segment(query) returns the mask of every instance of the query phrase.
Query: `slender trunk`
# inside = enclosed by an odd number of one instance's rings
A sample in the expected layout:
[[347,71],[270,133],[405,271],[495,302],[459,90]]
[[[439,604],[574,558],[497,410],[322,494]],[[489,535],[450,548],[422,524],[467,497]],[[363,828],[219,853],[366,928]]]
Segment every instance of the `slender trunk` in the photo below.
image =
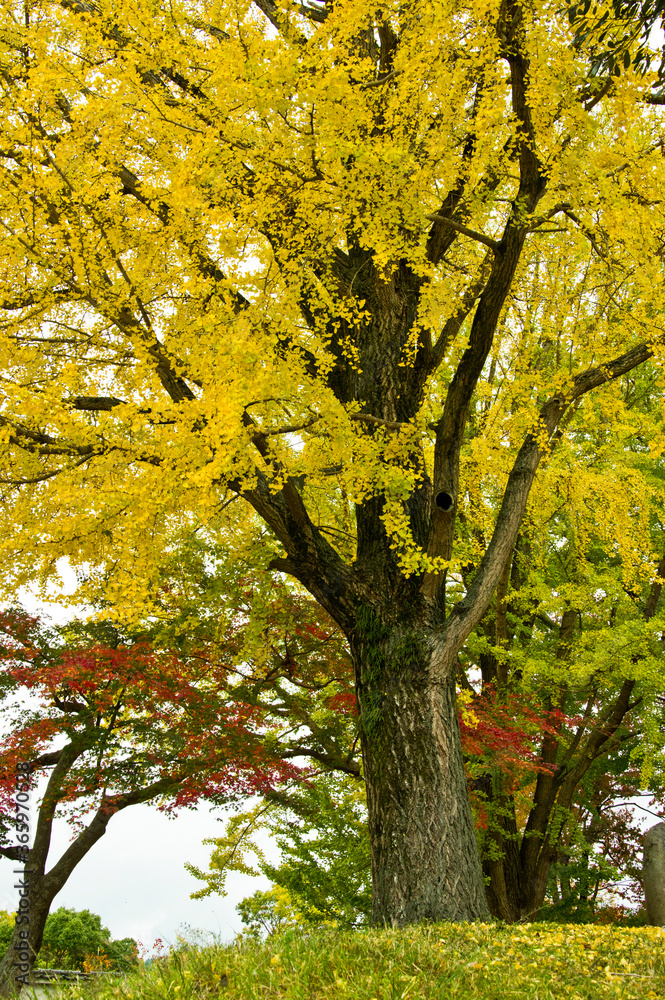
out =
[[[456,705],[454,658],[452,654],[443,681],[432,680],[434,656],[427,642],[415,630],[383,627],[370,612],[357,632],[354,651],[363,748],[364,773],[367,790],[372,872],[372,924],[398,926],[429,921],[471,921],[489,918],[475,831],[464,771]],[[436,675],[441,676],[441,664],[437,661]]]
[[[49,871],[45,871],[49,848],[54,804],[47,801],[48,789],[41,807],[34,847],[30,854],[30,860],[25,869],[25,875],[17,875],[17,888],[19,903],[14,931],[8,947],[0,963],[0,998],[15,996],[26,983],[33,968],[42,943],[44,928],[53,900],[64,886],[77,865],[106,831],[113,810],[99,808],[88,826],[83,829]],[[71,761],[71,755],[64,754],[60,765],[65,769]],[[52,774],[49,784],[55,781]]]
[[[559,859],[559,849],[567,825],[555,823],[556,810],[569,810],[588,770],[605,745],[608,754],[615,744],[615,735],[630,709],[630,697],[635,681],[625,681],[617,698],[605,711],[603,719],[594,718],[595,724],[576,761],[566,762],[570,770],[557,773],[541,772],[537,778],[532,807],[521,840],[518,854],[514,804],[507,797],[501,798],[490,786],[484,791],[498,809],[497,829],[492,838],[492,850],[485,853],[484,872],[489,876],[488,899],[492,914],[505,920],[533,919],[544,904],[552,863]],[[555,762],[557,758],[557,738],[552,734],[545,734],[541,755],[544,762]],[[570,887],[562,875],[561,883],[564,896],[570,894]]]
[[[580,786],[593,761],[616,746],[616,735],[629,713],[640,701],[630,702],[635,680],[625,680],[617,697],[597,716],[592,716],[593,700],[587,707],[584,723],[579,727],[574,746],[560,759],[559,737],[553,731],[544,735],[541,751],[542,762],[561,765],[556,773],[542,772],[538,775],[532,805],[516,863],[515,857],[516,829],[514,803],[505,800],[498,802],[491,784],[484,789],[486,795],[500,806],[499,829],[493,840],[493,851],[484,858],[484,870],[489,879],[488,900],[492,914],[505,920],[533,919],[544,904],[552,862],[564,860],[559,850],[566,824],[554,828],[555,809],[569,810]],[[576,621],[575,609],[565,608],[560,626],[557,658],[562,662],[569,658]],[[653,582],[643,614],[648,622],[654,614],[662,591],[662,583]],[[495,657],[486,655],[481,660],[484,684],[496,678]],[[563,901],[572,893],[570,881],[563,867],[559,876]],[[588,871],[580,888],[580,906],[589,905]],[[559,689],[557,706],[562,712],[566,709],[567,687],[563,684]],[[656,581],[665,577],[665,554],[658,565]],[[586,743],[582,744],[584,733],[588,733]]]
[[25,871],[16,867],[16,890],[19,894],[19,904],[13,933],[6,951],[0,963],[0,997],[11,997],[17,995],[22,988],[27,985],[42,943],[44,929],[52,901],[58,890],[45,876],[26,867]]
[[[491,915],[508,923],[516,922],[525,915],[524,906],[525,893],[519,851],[519,838],[513,795],[505,794],[500,787],[486,791],[489,800],[493,802],[492,830],[488,837],[487,847],[484,851],[483,868],[487,881],[486,892]],[[490,777],[488,784],[493,784]]]
[[582,852],[582,857],[579,872],[578,891],[579,899],[577,909],[578,915],[585,917],[590,916],[589,891],[589,870],[590,848]]

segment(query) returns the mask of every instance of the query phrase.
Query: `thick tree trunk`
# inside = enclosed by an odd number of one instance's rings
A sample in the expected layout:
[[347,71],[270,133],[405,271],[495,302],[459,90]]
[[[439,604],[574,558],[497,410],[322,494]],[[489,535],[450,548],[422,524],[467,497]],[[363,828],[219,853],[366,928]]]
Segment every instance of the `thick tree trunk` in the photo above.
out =
[[360,625],[355,651],[365,779],[367,789],[373,889],[372,924],[399,926],[427,921],[469,921],[489,919],[476,835],[466,784],[458,723],[453,658],[443,682],[432,679],[442,671],[425,642],[412,629],[383,628],[371,612]]

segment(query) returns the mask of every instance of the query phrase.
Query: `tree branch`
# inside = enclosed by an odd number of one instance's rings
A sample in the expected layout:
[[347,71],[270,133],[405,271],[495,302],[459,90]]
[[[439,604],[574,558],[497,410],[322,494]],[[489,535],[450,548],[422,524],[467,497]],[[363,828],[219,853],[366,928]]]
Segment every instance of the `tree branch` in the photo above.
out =
[[571,387],[552,397],[541,408],[539,416],[539,429],[529,433],[519,451],[510,474],[492,538],[475,577],[465,598],[454,607],[446,628],[452,642],[457,642],[461,645],[486,612],[506,560],[514,545],[536,471],[543,456],[548,453],[550,440],[568,407],[583,395],[604,384],[618,378],[642,364],[653,356],[653,347],[643,343],[611,361],[583,372],[575,377]]
[[3,857],[11,861],[24,863],[26,852],[26,848],[21,846],[11,846],[7,847],[0,845],[0,857]]
[[[361,84],[361,89],[367,89],[381,86],[393,79],[401,74],[402,70],[394,70],[377,79]],[[427,216],[429,220],[437,217]]]
[[501,244],[495,240],[481,233],[479,233],[453,220],[441,215],[426,215],[425,218],[430,221],[441,223],[455,231],[487,246],[495,253],[501,253]]
[[295,433],[308,428],[320,420],[321,416],[316,413],[302,423],[296,424],[284,425],[278,428],[272,429],[261,430],[261,436],[265,437],[282,435],[290,433]]
[[308,757],[325,765],[330,769],[351,775],[355,777],[360,777],[361,773],[360,766],[349,762],[346,758],[339,758],[312,748],[303,747],[287,751],[278,751],[278,757],[285,759],[295,758],[301,756]]
[[312,522],[296,486],[291,480],[287,481],[279,492],[275,493],[267,476],[257,469],[257,485],[252,489],[243,491],[240,484],[229,485],[231,489],[236,488],[268,525],[286,550],[286,558],[272,559],[270,567],[289,574],[299,580],[347,634],[352,629],[355,619],[357,598],[351,569]]
[[10,429],[9,443],[43,457],[63,455],[70,456],[80,456],[87,459],[99,452],[91,445],[64,444],[46,433],[38,431],[33,431],[20,424],[13,422],[4,416],[0,416],[0,425]]
[[[433,347],[430,364],[430,370],[435,371],[442,362],[449,346],[457,335],[464,321],[471,311],[483,289],[486,283],[491,264],[491,256],[487,254],[481,266],[477,280],[464,292],[461,305],[454,314],[446,322]],[[436,430],[436,423],[432,428]]]
[[[284,19],[283,14],[272,0],[254,0],[254,4],[267,18],[279,34],[287,40],[301,45],[306,43],[307,37],[289,24],[288,20]],[[301,13],[308,9],[301,5]]]
[[30,763],[30,774],[43,767],[48,767],[56,765],[60,760],[64,751],[60,750],[46,753],[41,755]]
[[30,857],[32,863],[39,873],[43,873],[48,855],[51,839],[53,818],[60,798],[62,785],[69,771],[76,761],[85,751],[87,747],[84,741],[80,740],[68,744],[62,749],[61,754],[50,775],[39,811],[33,844]]
[[[251,302],[233,286],[226,275],[214,260],[202,250],[200,246],[187,239],[179,232],[176,237],[182,245],[191,255],[201,276],[212,281],[216,290],[220,288],[228,290],[232,298],[234,314],[238,314],[251,306]],[[133,197],[152,212],[165,226],[170,225],[171,215],[171,207],[163,200],[150,199],[143,193],[140,179],[124,165],[114,171],[123,184],[123,192]],[[296,344],[291,337],[279,331],[277,335],[277,350],[282,356],[297,353],[304,359],[306,373],[313,378],[319,378],[319,366],[315,355],[307,349]]]
[[80,833],[50,870],[44,875],[44,890],[55,895],[65,884],[73,870],[94,845],[105,833],[109,821],[114,814],[131,805],[146,802],[175,788],[183,781],[186,775],[176,777],[163,778],[143,788],[132,792],[104,798],[92,821]]
[[125,401],[112,397],[85,397],[79,396],[72,399],[66,399],[62,401],[76,410],[93,412],[106,411],[110,411],[116,406],[123,405]]
[[323,23],[326,21],[329,12],[325,9],[317,8],[310,5],[303,4],[301,3],[298,9],[300,13],[317,23]]
[[375,416],[371,414],[355,413],[349,415],[349,420],[365,422],[372,425],[383,426],[391,430],[399,430],[403,427],[408,425],[394,421],[389,421]]

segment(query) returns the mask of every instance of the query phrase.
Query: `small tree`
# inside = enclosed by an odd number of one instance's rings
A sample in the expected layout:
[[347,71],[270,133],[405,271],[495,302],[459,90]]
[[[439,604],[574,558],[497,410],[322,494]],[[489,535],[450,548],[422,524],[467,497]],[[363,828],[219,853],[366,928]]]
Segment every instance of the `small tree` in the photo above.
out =
[[[192,874],[206,882],[206,886],[193,894],[193,898],[202,898],[215,891],[225,896],[225,880],[229,870],[251,875],[262,874],[270,879],[277,896],[254,896],[255,904],[276,906],[276,901],[289,901],[300,922],[307,924],[333,923],[342,927],[355,927],[368,922],[371,909],[371,864],[367,825],[364,786],[349,776],[328,774],[309,779],[292,794],[274,794],[248,811],[232,817],[228,822],[224,837],[203,841],[214,845],[209,868],[205,873],[189,864],[185,865]],[[279,866],[270,865],[253,837],[261,829],[272,834],[284,858]],[[247,851],[256,854],[257,863],[255,867],[246,862]]]
[[273,886],[270,890],[264,891],[259,890],[251,896],[244,899],[236,906],[236,910],[241,917],[242,923],[246,929],[245,934],[254,938],[260,938],[264,936],[270,936],[290,926],[303,926],[303,920],[301,915],[294,905],[287,891],[280,886]]
[[640,771],[631,766],[629,751],[624,749],[591,769],[575,803],[560,842],[557,858],[551,869],[547,895],[548,905],[541,913],[542,918],[568,922],[646,920],[640,913],[644,906],[642,874],[643,828],[631,807],[640,806],[656,817],[658,809],[662,817],[665,800],[665,787],[662,774],[655,775],[650,792],[640,792]]
[[61,907],[48,917],[45,926],[42,946],[37,959],[41,966],[89,971],[95,969],[126,970],[138,962],[138,945],[131,937],[112,941],[110,931],[102,925],[100,917],[87,910],[78,911]]
[[[267,753],[260,738],[260,713],[256,708],[227,700],[224,690],[205,683],[205,671],[196,660],[132,637],[107,624],[72,624],[47,634],[36,619],[16,610],[3,612],[0,625],[4,640],[0,662],[1,689],[11,726],[2,741],[0,856],[25,865],[26,909],[21,908],[0,968],[0,997],[25,982],[42,944],[51,903],[76,866],[105,832],[112,815],[135,804],[154,801],[166,812],[195,804],[201,797],[220,803],[267,788],[299,772]],[[31,850],[12,844],[15,766],[19,761],[32,782],[38,774],[49,776],[38,810]],[[74,839],[59,859],[50,863],[51,831],[56,815],[69,815]],[[19,696],[27,690],[43,699],[24,704]],[[67,933],[73,933],[73,925],[60,916]]]

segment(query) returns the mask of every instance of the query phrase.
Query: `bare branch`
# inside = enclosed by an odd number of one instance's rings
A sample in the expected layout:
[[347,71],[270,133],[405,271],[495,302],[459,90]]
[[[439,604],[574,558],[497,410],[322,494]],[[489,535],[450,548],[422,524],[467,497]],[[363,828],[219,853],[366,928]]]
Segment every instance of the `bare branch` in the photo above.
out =
[[376,80],[367,82],[360,85],[362,90],[381,86],[400,75],[402,71],[398,70],[394,70]]
[[479,233],[453,220],[441,215],[426,215],[425,218],[429,221],[442,223],[455,231],[487,246],[495,253],[500,253],[502,248],[500,243],[482,233]]
[[383,426],[391,430],[398,430],[407,425],[399,422],[382,419],[370,414],[357,413],[349,414],[349,419],[361,421],[374,425]]
[[313,523],[295,483],[289,479],[277,494],[271,487],[271,481],[261,470],[257,470],[257,484],[252,490],[243,490],[241,484],[227,484],[230,489],[237,489],[269,526],[286,550],[286,556],[271,560],[268,568],[287,573],[300,581],[343,630],[350,630],[355,622],[357,595],[352,579],[352,570]]
[[328,12],[325,8],[323,9],[309,5],[300,4],[299,11],[302,15],[317,23],[324,23],[328,16]]
[[62,401],[76,410],[95,412],[100,411],[111,411],[115,406],[123,404],[125,401],[112,397],[83,397],[79,396],[72,399],[66,399]]
[[337,771],[351,775],[355,777],[360,777],[361,773],[360,766],[351,762],[346,758],[337,757],[319,750],[305,747],[298,747],[289,751],[282,750],[278,751],[278,756],[283,759],[295,758],[305,756],[317,761],[325,765],[327,769]]

